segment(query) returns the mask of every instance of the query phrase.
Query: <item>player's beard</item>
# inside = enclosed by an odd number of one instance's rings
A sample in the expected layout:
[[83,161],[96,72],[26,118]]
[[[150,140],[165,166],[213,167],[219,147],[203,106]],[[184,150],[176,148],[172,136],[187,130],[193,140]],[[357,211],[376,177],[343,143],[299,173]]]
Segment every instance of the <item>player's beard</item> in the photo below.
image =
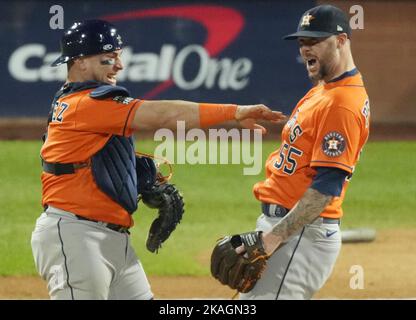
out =
[[309,73],[308,75],[313,85],[316,85],[322,80],[329,74],[329,69],[327,64],[322,64],[320,63],[319,69],[317,73],[311,74]]

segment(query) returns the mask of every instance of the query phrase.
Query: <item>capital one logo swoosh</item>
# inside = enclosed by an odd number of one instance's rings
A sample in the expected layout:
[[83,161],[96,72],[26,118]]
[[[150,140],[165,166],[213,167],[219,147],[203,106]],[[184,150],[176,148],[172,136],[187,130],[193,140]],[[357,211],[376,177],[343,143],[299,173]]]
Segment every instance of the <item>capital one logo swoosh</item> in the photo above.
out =
[[[112,22],[141,19],[148,19],[157,17],[178,18],[193,20],[203,25],[207,32],[207,36],[203,45],[210,56],[215,57],[225,49],[240,33],[245,23],[243,16],[235,9],[220,6],[210,5],[187,5],[185,6],[179,6],[150,9],[146,9],[102,16],[101,19]],[[143,95],[143,99],[149,99],[154,97],[171,87],[174,83],[171,78],[158,85],[150,91]]]

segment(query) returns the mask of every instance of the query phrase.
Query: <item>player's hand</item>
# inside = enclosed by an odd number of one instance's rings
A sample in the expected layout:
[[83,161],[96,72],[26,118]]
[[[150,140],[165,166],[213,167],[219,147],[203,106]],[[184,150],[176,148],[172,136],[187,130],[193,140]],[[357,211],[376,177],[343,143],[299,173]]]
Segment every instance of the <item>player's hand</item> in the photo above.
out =
[[260,129],[264,135],[266,133],[266,129],[262,126],[256,123],[256,120],[263,120],[270,121],[274,123],[281,121],[286,119],[286,116],[282,114],[282,112],[270,110],[268,107],[262,104],[255,105],[239,105],[235,115],[235,119],[239,122],[242,127],[250,129]]
[[[282,241],[281,237],[273,235],[272,233],[268,232],[266,233],[262,233],[261,237],[265,252],[270,256],[271,255],[282,245]],[[241,245],[235,249],[236,253],[240,255],[246,256],[246,250],[244,244]]]

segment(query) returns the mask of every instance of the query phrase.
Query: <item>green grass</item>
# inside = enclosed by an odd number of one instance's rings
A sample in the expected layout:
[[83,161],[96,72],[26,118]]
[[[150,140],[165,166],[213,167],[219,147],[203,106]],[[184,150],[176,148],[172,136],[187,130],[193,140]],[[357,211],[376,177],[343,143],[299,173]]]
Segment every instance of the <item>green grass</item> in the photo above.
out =
[[[182,165],[176,164],[174,168],[173,182],[178,186],[184,195],[186,204],[184,219],[157,255],[148,253],[145,247],[145,241],[151,221],[156,217],[156,212],[143,206],[134,215],[136,224],[132,232],[133,244],[148,274],[159,275],[209,275],[208,263],[210,252],[217,238],[230,233],[237,233],[253,229],[259,212],[259,204],[253,196],[251,190],[254,183],[263,179],[264,173],[254,176],[244,176],[242,172],[244,165]],[[414,209],[416,205],[416,181],[413,169],[416,162],[416,142],[376,142],[367,144],[350,185],[344,205],[344,216],[342,228],[369,226],[377,229],[394,228],[415,228],[416,224]],[[39,154],[40,142],[0,141],[0,275],[19,275],[36,274],[31,253],[30,242],[31,233],[36,219],[42,211],[41,204],[40,167]],[[151,153],[156,143],[152,141],[139,141],[135,149]],[[263,142],[263,160],[277,145],[272,142]]]
[[376,142],[367,144],[347,192],[343,208],[345,216],[343,220],[343,227],[370,226],[381,229],[399,227],[416,227],[416,221],[415,209],[416,203],[416,176],[414,172],[416,160],[416,142]]

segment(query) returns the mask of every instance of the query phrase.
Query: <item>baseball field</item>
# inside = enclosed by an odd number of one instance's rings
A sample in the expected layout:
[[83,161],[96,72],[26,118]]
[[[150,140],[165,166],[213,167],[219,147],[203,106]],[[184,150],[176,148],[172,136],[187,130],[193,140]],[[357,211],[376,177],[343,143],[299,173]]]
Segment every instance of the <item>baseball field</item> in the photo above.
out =
[[[416,160],[416,142],[405,141],[401,142],[369,142],[366,146],[349,188],[344,205],[344,217],[341,230],[363,227],[375,228],[377,232],[375,241],[367,243],[344,244],[332,276],[315,298],[403,298],[416,297],[416,272],[413,267],[416,262],[416,222],[414,209],[416,205],[416,181],[413,171]],[[243,174],[244,164],[204,165],[175,164],[173,181],[183,193],[186,204],[186,211],[182,222],[157,255],[146,251],[145,242],[151,221],[156,217],[156,212],[142,206],[135,214],[135,225],[132,232],[134,246],[149,276],[156,298],[230,298],[233,292],[211,279],[209,268],[210,252],[216,240],[224,235],[253,230],[259,211],[259,204],[252,195],[251,189],[253,184],[263,178],[263,173],[253,176]],[[0,141],[0,201],[2,205],[0,217],[0,298],[32,299],[47,298],[46,284],[37,275],[31,254],[30,237],[36,219],[42,211],[40,202],[41,188],[39,178],[41,171],[39,160],[40,141]],[[364,288],[353,289],[350,285],[354,267],[363,267]],[[152,153],[157,144],[151,140],[137,142],[136,150]],[[262,141],[262,160],[278,146],[272,141]]]

